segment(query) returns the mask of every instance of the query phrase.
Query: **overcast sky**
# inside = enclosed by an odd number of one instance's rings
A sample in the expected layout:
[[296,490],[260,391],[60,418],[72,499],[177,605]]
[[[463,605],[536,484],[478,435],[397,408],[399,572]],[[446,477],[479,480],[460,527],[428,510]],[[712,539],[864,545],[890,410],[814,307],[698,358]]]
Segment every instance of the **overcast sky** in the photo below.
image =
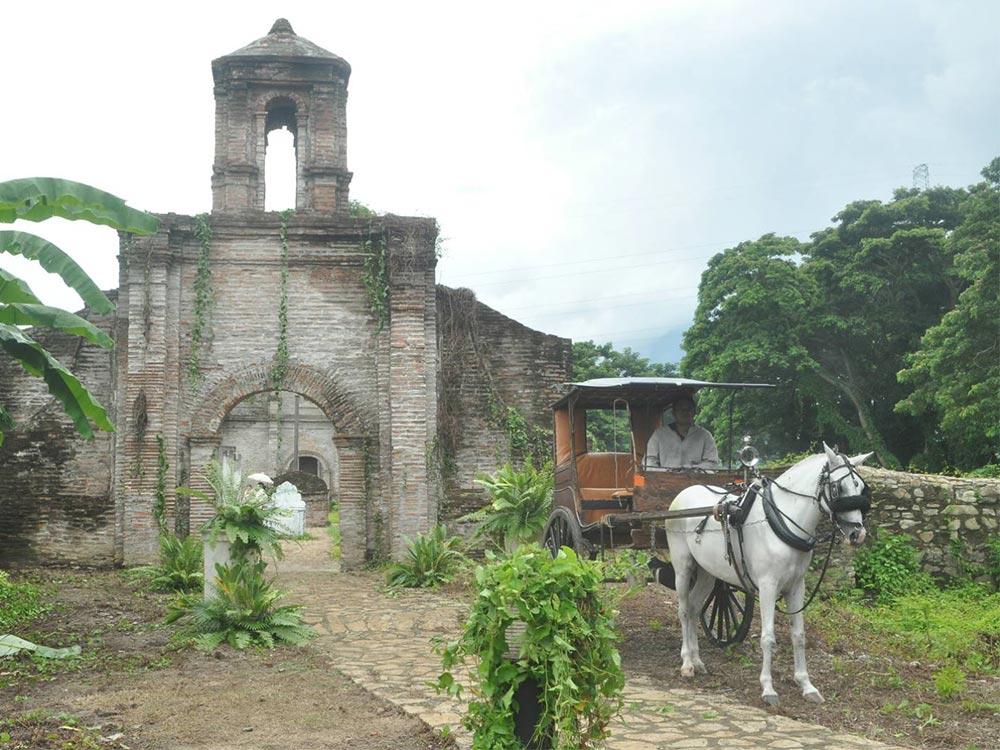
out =
[[[288,1],[277,3],[8,3],[3,12],[0,180],[39,175],[75,179],[111,191],[142,210],[193,214],[210,210],[214,115],[210,62],[266,34],[277,16],[287,17],[298,34],[347,59],[353,67],[348,106],[348,166],[354,173],[350,195],[379,211],[437,217],[446,243],[438,280],[474,289],[482,301],[534,328],[580,340],[614,341],[663,362],[680,358],[679,338],[692,319],[699,275],[714,252],[771,231],[807,239],[851,199],[889,197],[896,186],[910,186],[914,165],[927,163],[932,184],[968,185],[1000,149],[1000,2],[764,2],[682,2],[328,3]],[[70,252],[105,289],[117,286],[116,238],[110,229],[52,222],[17,227],[45,235]],[[0,255],[0,266],[22,274],[47,302],[76,309],[80,300],[15,260]]]

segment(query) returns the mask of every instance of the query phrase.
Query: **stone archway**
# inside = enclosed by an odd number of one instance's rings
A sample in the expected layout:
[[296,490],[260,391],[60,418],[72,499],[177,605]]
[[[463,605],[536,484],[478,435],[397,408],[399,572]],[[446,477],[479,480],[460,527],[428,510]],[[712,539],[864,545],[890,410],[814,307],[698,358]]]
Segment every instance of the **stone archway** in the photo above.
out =
[[[291,364],[280,390],[296,393],[308,399],[321,409],[335,428],[334,444],[338,455],[340,479],[339,490],[342,564],[346,569],[363,565],[368,544],[367,534],[368,500],[366,493],[365,438],[366,430],[350,397],[328,372],[302,364]],[[232,373],[210,387],[192,413],[187,443],[191,488],[209,490],[203,469],[215,456],[220,446],[222,423],[228,413],[239,403],[252,395],[275,390],[268,365],[255,365]],[[192,521],[199,521],[206,511],[193,501],[189,513]]]

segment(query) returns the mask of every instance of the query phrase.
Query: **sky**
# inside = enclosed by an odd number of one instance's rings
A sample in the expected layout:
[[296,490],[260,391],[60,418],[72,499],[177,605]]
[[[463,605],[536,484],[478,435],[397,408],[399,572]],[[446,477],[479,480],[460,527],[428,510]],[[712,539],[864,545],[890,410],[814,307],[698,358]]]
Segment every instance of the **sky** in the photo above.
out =
[[[968,185],[1000,150],[1000,4],[992,0],[827,2],[710,0],[658,2],[457,2],[271,3],[251,1],[235,3],[18,3],[5,7],[0,120],[0,180],[55,175],[93,184],[144,210],[193,214],[210,210],[215,117],[210,62],[266,34],[277,17],[287,17],[298,34],[349,61],[348,166],[354,173],[350,196],[379,211],[438,218],[444,242],[438,282],[473,289],[481,301],[533,328],[567,337],[632,348],[656,361],[679,361],[682,334],[692,321],[700,275],[714,253],[769,232],[807,239],[851,200],[891,198],[893,188],[911,186],[914,166],[928,164],[931,184]],[[103,289],[117,286],[116,236],[109,228],[52,220],[14,227],[46,236],[72,254]],[[80,298],[31,264],[0,255],[0,266],[21,275],[47,303],[78,310]]]

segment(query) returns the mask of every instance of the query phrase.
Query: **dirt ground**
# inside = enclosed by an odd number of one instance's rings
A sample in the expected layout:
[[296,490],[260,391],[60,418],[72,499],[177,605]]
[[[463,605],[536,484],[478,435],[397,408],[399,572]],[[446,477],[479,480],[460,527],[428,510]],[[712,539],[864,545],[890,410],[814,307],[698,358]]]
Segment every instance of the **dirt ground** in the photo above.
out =
[[434,733],[421,722],[364,691],[325,664],[318,651],[310,647],[240,652],[227,648],[210,655],[170,647],[167,631],[159,626],[169,596],[144,592],[141,586],[126,581],[121,572],[58,572],[32,576],[56,595],[57,607],[20,635],[51,646],[82,645],[80,658],[62,661],[3,660],[0,664],[0,749],[45,748],[76,750],[95,748],[142,750],[314,749],[437,750],[454,747],[453,742]]
[[[773,668],[774,681],[782,704],[767,711],[883,741],[912,747],[993,750],[1000,748],[1000,678],[970,680],[962,697],[948,700],[938,697],[931,680],[936,665],[898,662],[866,651],[866,644],[857,644],[856,650],[828,646],[807,623],[807,658],[811,680],[827,700],[819,706],[805,701],[792,677],[792,651],[786,616],[775,618],[778,642]],[[752,706],[763,707],[758,679],[760,670],[759,623],[757,616],[746,642],[725,652],[701,638],[701,655],[710,673],[687,680],[680,677],[680,632],[674,592],[653,583],[620,604],[621,653],[626,674],[644,674],[669,687],[689,687],[716,692]]]

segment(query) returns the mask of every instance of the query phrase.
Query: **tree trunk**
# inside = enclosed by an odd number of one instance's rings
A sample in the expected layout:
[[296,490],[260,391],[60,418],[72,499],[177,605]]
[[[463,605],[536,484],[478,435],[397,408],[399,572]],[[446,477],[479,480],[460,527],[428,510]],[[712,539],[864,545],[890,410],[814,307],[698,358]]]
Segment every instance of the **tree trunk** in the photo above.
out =
[[838,353],[846,371],[846,378],[842,378],[821,369],[817,371],[819,377],[842,392],[851,402],[854,407],[860,427],[870,441],[880,463],[885,468],[899,468],[900,464],[897,458],[889,450],[877,428],[874,424],[860,389],[855,382],[848,357],[841,351]]

